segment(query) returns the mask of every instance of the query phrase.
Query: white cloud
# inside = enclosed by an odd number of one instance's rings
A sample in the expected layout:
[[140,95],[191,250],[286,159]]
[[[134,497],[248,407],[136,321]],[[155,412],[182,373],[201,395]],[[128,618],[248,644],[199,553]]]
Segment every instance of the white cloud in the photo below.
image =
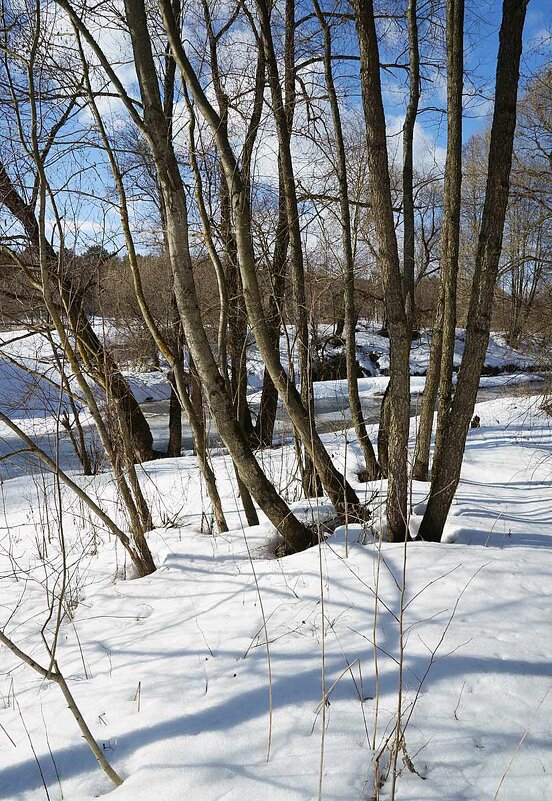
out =
[[[443,171],[446,159],[446,148],[438,145],[434,137],[417,120],[414,130],[414,162],[415,168],[428,171],[436,170]],[[388,145],[391,163],[397,166],[402,165],[403,141],[402,135],[404,124],[404,117],[400,115],[393,115],[387,117],[387,125]]]

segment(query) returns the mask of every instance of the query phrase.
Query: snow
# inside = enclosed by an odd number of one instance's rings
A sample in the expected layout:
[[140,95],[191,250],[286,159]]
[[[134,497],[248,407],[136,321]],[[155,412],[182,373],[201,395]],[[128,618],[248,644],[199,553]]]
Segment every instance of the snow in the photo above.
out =
[[[41,426],[47,426],[59,404],[68,411],[68,397],[60,392],[60,372],[54,359],[51,345],[43,334],[20,329],[0,332],[0,410],[24,421],[29,430],[37,430],[30,421],[41,417]],[[509,348],[502,334],[493,332],[490,338],[485,364],[487,370],[506,371],[502,374],[482,376],[481,387],[493,387],[543,380],[533,371],[539,364],[536,356]],[[364,370],[371,375],[358,380],[361,397],[378,397],[384,393],[389,378],[380,371],[387,372],[389,365],[389,340],[373,330],[373,326],[361,321],[357,335],[357,357]],[[139,403],[166,401],[170,396],[170,388],[164,369],[138,370],[130,366],[122,371]],[[414,395],[423,393],[425,382],[423,377],[428,367],[431,335],[423,331],[419,339],[413,343],[411,357],[411,391]],[[248,346],[247,360],[249,399],[252,404],[259,403],[264,371],[264,365],[255,345]],[[346,398],[348,393],[346,380],[314,382],[314,397],[321,400]],[[95,319],[93,324],[97,334],[108,345],[116,342],[118,331],[115,321]],[[288,367],[290,349],[297,373],[296,354],[294,350],[294,329],[290,326],[280,342],[280,355],[283,365]],[[455,366],[459,365],[463,348],[464,329],[456,329]],[[69,388],[77,398],[82,396],[75,378],[65,364]],[[326,326],[320,326],[318,334],[323,337],[331,333]],[[91,382],[95,393],[101,401],[101,390]],[[326,353],[334,353],[337,349],[329,347]]]
[[[483,372],[497,373],[502,372],[528,376],[527,380],[531,380],[532,372],[542,366],[547,366],[547,360],[543,359],[538,347],[526,341],[519,350],[513,349],[507,345],[504,334],[497,332],[491,332]],[[360,319],[357,328],[356,339],[357,359],[365,373],[376,378],[383,378],[389,367],[389,339],[379,334],[377,328],[372,324]],[[428,368],[431,342],[431,332],[422,331],[419,338],[412,343],[410,362],[410,371],[412,376],[424,376]],[[248,347],[247,356],[248,384],[252,392],[261,389],[265,365],[252,341]],[[291,325],[280,340],[280,358],[284,367],[288,367],[290,349],[292,352],[292,359],[297,373],[296,355],[293,353],[294,331]],[[454,358],[454,367],[459,368],[464,347],[465,329],[456,329],[456,338]],[[317,332],[319,337],[325,341],[333,335],[332,327],[320,325]],[[340,352],[342,348],[327,344],[325,354],[329,356]],[[382,382],[383,390],[387,383]]]
[[[193,798],[199,801],[310,801],[318,798],[322,747],[322,799],[352,801],[372,798],[375,709],[377,753],[386,741],[396,719],[400,634],[397,620],[404,546],[379,543],[357,526],[343,527],[318,547],[277,561],[271,554],[277,536],[266,521],[246,529],[227,457],[215,456],[214,466],[232,531],[220,537],[201,532],[203,497],[194,456],[145,464],[140,476],[159,527],[148,536],[159,568],[152,576],[133,580],[120,547],[67,491],[63,491],[63,533],[57,522],[54,487],[47,476],[23,475],[2,482],[0,512],[0,610],[4,630],[36,659],[47,662],[39,633],[46,618],[47,591],[56,588],[61,568],[60,533],[66,538],[71,616],[63,622],[57,656],[83,714],[124,783],[116,790],[98,769],[56,686],[43,680],[4,649],[0,649],[0,799],[39,801],[46,798],[37,759],[51,799],[137,801]],[[478,404],[481,429],[470,430],[462,476],[443,544],[411,542],[407,547],[403,716],[406,750],[417,773],[410,773],[399,755],[398,797],[403,801],[521,801],[550,801],[552,794],[550,744],[552,736],[551,539],[552,525],[552,419],[540,411],[540,398],[517,397]],[[352,480],[358,467],[358,446],[351,431],[323,435],[330,453]],[[109,472],[93,478],[78,478],[123,525]],[[286,484],[294,460],[291,447],[263,453],[264,467]],[[374,532],[379,527],[386,484],[357,485],[374,507]],[[414,482],[411,529],[420,523],[428,485]],[[323,499],[310,507],[304,501],[293,504],[304,518],[328,515],[329,507]],[[380,599],[377,616],[378,684],[375,673],[373,639],[376,580]],[[270,686],[272,694],[271,750],[268,761]],[[330,693],[322,721],[323,684]],[[381,801],[389,798],[389,781],[381,790]]]
[[[494,376],[482,376],[480,380],[480,388],[506,387],[532,383],[541,383],[545,381],[543,376],[533,373],[520,372],[511,374],[502,374]],[[347,379],[325,381],[314,382],[313,388],[315,400],[336,400],[348,397]],[[386,376],[375,376],[366,378],[358,378],[359,397],[374,397],[383,396],[390,379]],[[425,387],[425,377],[411,375],[410,390],[412,395],[421,395]],[[249,401],[254,404],[260,402],[261,392],[249,394]],[[457,382],[457,376],[453,375],[453,383]]]

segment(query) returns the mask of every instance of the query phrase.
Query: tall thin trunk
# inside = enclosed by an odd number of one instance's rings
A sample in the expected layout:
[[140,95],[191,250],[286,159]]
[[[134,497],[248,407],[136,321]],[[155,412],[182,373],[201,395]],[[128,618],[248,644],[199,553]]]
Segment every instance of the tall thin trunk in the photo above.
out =
[[[287,259],[287,252],[289,241],[285,202],[280,179],[278,217],[272,262],[270,267],[271,291],[268,303],[267,323],[274,349],[279,349],[280,335],[283,319],[283,309],[285,298],[285,294]],[[278,392],[266,366],[264,371],[259,412],[255,427],[255,435],[261,447],[270,447],[272,443],[277,412]]]
[[[237,248],[232,228],[230,194],[230,189],[224,170],[220,166],[220,196],[222,241],[224,246],[224,262],[222,266],[225,280],[225,289],[221,293],[221,313],[220,324],[226,319],[227,325],[224,335],[227,340],[224,347],[230,357],[230,376],[228,381],[227,364],[220,362],[225,380],[232,397],[237,419],[247,439],[251,438],[253,428],[247,400],[247,319],[237,258]],[[218,45],[219,37],[214,30],[209,7],[206,0],[202,1],[211,58],[211,71],[215,93],[219,107],[220,123],[227,132],[229,100],[223,86],[218,57]],[[259,519],[248,488],[241,478],[237,466],[234,464],[239,494],[243,504],[248,526],[258,525]],[[195,154],[194,129],[190,124],[190,141],[193,155],[198,195],[202,192],[201,179]],[[259,95],[256,91],[253,106],[253,123],[257,113],[260,114],[259,101],[262,106],[262,90]],[[203,224],[205,236],[209,236],[206,231],[209,223],[205,220]],[[187,106],[191,109],[191,103],[186,93]],[[226,311],[222,309],[224,302],[227,306]],[[192,120],[195,125],[195,119],[192,114]],[[221,339],[219,329],[219,344]]]
[[369,173],[368,186],[383,281],[390,342],[390,364],[388,450],[389,455],[387,511],[388,534],[392,540],[403,540],[407,533],[407,455],[409,424],[409,397],[410,383],[409,366],[410,338],[404,300],[401,271],[394,222],[388,160],[385,117],[382,98],[379,53],[372,0],[353,0],[359,45],[362,99],[366,126],[367,158]]
[[442,240],[441,277],[443,288],[443,313],[442,346],[438,396],[438,411],[435,454],[441,450],[440,445],[447,422],[452,396],[452,383],[455,340],[458,266],[459,252],[462,167],[462,113],[464,0],[447,0],[447,59],[450,78],[447,83],[448,134],[444,194],[444,214]]
[[177,457],[181,455],[182,447],[182,407],[176,390],[174,386],[174,374],[172,370],[169,375],[170,392],[169,405],[169,435],[167,449],[167,457]]
[[356,343],[355,280],[354,282],[355,267],[353,254],[346,157],[340,110],[333,78],[331,32],[328,24],[321,10],[318,0],[313,0],[313,7],[324,36],[324,64],[325,80],[331,109],[336,149],[336,169],[339,191],[340,217],[344,266],[344,324],[346,365],[349,402],[355,433],[362,450],[365,462],[364,480],[371,481],[380,478],[380,469],[364,421],[358,388]]
[[[418,36],[417,7],[417,0],[409,0],[407,8],[407,19],[409,46],[409,97],[403,129],[403,168],[402,172],[403,222],[403,247],[402,280],[409,342],[411,342],[415,313],[415,224],[413,183],[414,179],[413,163],[414,159],[414,133],[420,97],[420,62]],[[378,455],[382,476],[389,477],[389,430],[392,418],[390,388],[390,384],[384,394],[381,408],[378,432]]]
[[[313,437],[315,425],[314,414],[314,402],[305,283],[305,272],[298,205],[293,163],[291,152],[292,116],[286,112],[271,27],[270,9],[266,0],[255,0],[260,20],[261,36],[266,66],[268,84],[271,92],[272,108],[278,137],[279,151],[279,168],[286,207],[289,236],[289,242],[299,368],[301,385],[301,399],[308,414],[309,422],[309,438]],[[303,444],[306,449],[303,458],[303,473],[302,477],[303,489],[307,496],[318,495],[321,489],[314,470],[314,465],[307,446]],[[286,31],[294,37],[295,23],[295,0],[286,0]]]
[[[174,371],[170,370],[169,379],[170,388],[169,411],[169,434],[167,452],[167,456],[172,457],[180,456],[182,448],[182,408],[175,382]],[[169,128],[172,134],[172,124],[174,108],[174,97],[176,66],[170,54],[170,48],[167,42],[165,49],[165,73],[163,85],[163,106],[165,117],[168,122]],[[183,356],[183,342],[182,329],[173,293],[171,300],[171,324],[174,334],[174,339],[171,344],[177,360],[182,364]],[[178,18],[181,12],[180,0],[173,0],[173,11]],[[162,227],[165,232],[163,203],[161,197],[159,201]]]
[[[64,271],[64,257],[65,251],[62,224],[55,198],[48,183],[44,161],[44,156],[39,144],[39,105],[35,87],[35,65],[41,33],[41,16],[38,12],[33,33],[33,41],[27,67],[29,96],[31,153],[36,172],[36,188],[37,214],[27,206],[30,227],[35,220],[34,235],[30,237],[38,257],[38,274],[35,279],[16,254],[12,254],[13,259],[27,275],[29,279],[42,294],[45,307],[58,335],[60,343],[82,392],[88,404],[102,442],[113,469],[115,481],[129,518],[135,546],[130,553],[133,558],[139,575],[147,575],[155,570],[155,565],[145,537],[146,531],[151,528],[151,515],[139,484],[134,464],[131,437],[127,421],[119,403],[106,392],[107,423],[100,412],[97,401],[86,379],[62,316],[64,311],[72,324],[71,316],[64,304],[63,291],[59,299],[60,285]],[[60,242],[58,257],[46,236],[46,218],[47,200],[51,205]],[[89,375],[94,375],[88,353],[81,350],[81,356]],[[105,387],[110,388],[109,364],[104,364]],[[79,330],[71,328],[71,336],[79,343]],[[109,416],[115,419],[116,428],[109,425]],[[10,202],[17,202],[20,198],[16,195],[11,197]],[[61,476],[58,464],[55,471]],[[53,294],[56,288],[59,295]]]
[[[169,411],[169,435],[167,451],[167,456],[172,457],[176,457],[180,456],[182,448],[182,406],[175,380],[174,370],[171,370],[168,377],[170,388]],[[171,323],[172,335],[171,350],[174,354],[174,359],[183,365],[183,339],[182,328],[175,299],[173,294],[171,298]]]
[[420,97],[420,62],[418,38],[417,5],[417,0],[408,0],[407,17],[409,44],[409,97],[403,130],[403,163],[402,182],[403,204],[403,284],[408,324],[411,332],[414,324],[415,310],[414,290],[415,286],[415,223],[413,181],[414,141],[414,132]]
[[[281,163],[278,158],[278,215],[274,247],[270,269],[271,293],[268,303],[267,321],[274,348],[279,349],[281,328],[285,321],[283,315],[285,298],[289,241],[289,229]],[[284,49],[284,106],[289,130],[293,124],[296,102],[295,43],[294,0],[286,0],[285,13],[286,17]],[[255,433],[260,444],[266,447],[272,444],[277,411],[278,391],[268,371],[265,366],[259,411]]]
[[441,245],[441,279],[430,352],[430,359],[426,379],[412,477],[424,481],[428,480],[431,437],[437,394],[439,398],[437,441],[440,441],[451,398],[456,316],[456,297],[459,253],[462,170],[462,121],[464,0],[447,0],[446,8],[447,74],[447,125],[448,131],[444,186],[444,215]]
[[429,476],[430,451],[434,417],[438,391],[442,352],[443,320],[443,289],[441,283],[434,318],[428,368],[426,374],[421,408],[418,423],[418,428],[412,473],[412,478],[421,481],[427,481]]
[[494,292],[497,278],[509,189],[516,115],[517,94],[523,30],[527,0],[504,0],[497,61],[495,99],[489,153],[486,192],[479,237],[466,331],[465,346],[455,395],[443,425],[443,433],[435,454],[429,502],[419,532],[421,538],[433,541],[441,540],[445,522],[459,481],[468,428],[475,404],[479,382],[488,343]]

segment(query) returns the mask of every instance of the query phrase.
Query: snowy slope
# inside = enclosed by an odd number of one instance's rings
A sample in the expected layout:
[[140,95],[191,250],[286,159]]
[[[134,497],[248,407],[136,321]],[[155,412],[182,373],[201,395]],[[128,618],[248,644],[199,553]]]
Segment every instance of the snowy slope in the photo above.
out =
[[[396,720],[400,634],[397,620],[404,548],[374,543],[359,544],[357,528],[341,529],[319,548],[279,560],[267,557],[275,539],[268,525],[242,530],[230,466],[222,456],[214,462],[233,530],[223,537],[200,534],[202,500],[193,457],[147,464],[143,487],[155,500],[156,521],[174,524],[149,535],[160,570],[141,580],[125,580],[124,560],[106,534],[88,520],[81,507],[64,492],[64,532],[69,548],[70,596],[74,619],[64,622],[58,657],[88,723],[125,782],[115,791],[94,763],[58,690],[0,650],[0,799],[36,801],[46,798],[37,759],[51,799],[145,801],[191,798],[198,801],[312,801],[354,801],[372,798],[374,729],[377,754]],[[552,790],[550,747],[552,732],[551,609],[552,421],[538,410],[538,401],[519,399],[480,404],[481,429],[470,432],[464,470],[444,544],[411,543],[407,549],[403,720],[407,753],[417,773],[410,773],[400,755],[397,798],[406,801],[492,801],[503,776],[500,801],[550,801]],[[60,565],[59,534],[54,512],[46,529],[44,487],[26,477],[4,482],[0,534],[0,609],[8,633],[37,659],[45,660],[39,632],[44,620],[44,575],[52,589]],[[116,515],[110,476],[106,474],[85,482]],[[271,451],[263,457],[274,475],[288,475],[290,451]],[[324,435],[329,449],[339,464],[345,464],[344,436]],[[377,620],[378,680],[375,672],[373,640],[375,587],[380,597]],[[414,526],[428,485],[414,484]],[[359,453],[351,442],[345,460],[353,478]],[[386,487],[357,485],[369,498]],[[270,758],[267,762],[270,705],[272,710]],[[322,721],[323,685],[330,692]],[[379,796],[389,798],[389,782]]]

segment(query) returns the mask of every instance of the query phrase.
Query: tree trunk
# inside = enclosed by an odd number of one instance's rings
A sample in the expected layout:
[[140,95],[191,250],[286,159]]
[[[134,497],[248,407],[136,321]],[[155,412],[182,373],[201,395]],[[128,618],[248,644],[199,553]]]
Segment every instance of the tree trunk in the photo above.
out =
[[403,285],[408,325],[411,335],[415,314],[415,300],[414,296],[415,276],[415,226],[413,180],[413,156],[414,130],[417,116],[420,96],[420,63],[418,39],[417,6],[417,0],[408,0],[407,17],[409,40],[409,98],[403,130],[403,170],[402,175],[403,207]]
[[377,438],[378,452],[379,463],[382,477],[387,479],[389,468],[389,437],[390,415],[390,397],[389,399],[390,384],[388,384],[384,393],[381,407]]
[[269,481],[254,457],[235,416],[233,406],[226,390],[226,383],[218,368],[202,323],[193,277],[189,246],[187,210],[184,187],[171,142],[166,137],[166,125],[160,101],[157,79],[147,24],[143,0],[126,0],[125,6],[144,111],[144,123],[163,194],[167,221],[167,239],[174,278],[175,294],[183,325],[185,337],[204,387],[212,416],[244,483],[250,490],[261,508],[284,537],[289,550],[301,550],[311,542],[310,533],[297,519]]
[[381,266],[389,331],[390,359],[388,450],[389,455],[388,476],[387,519],[389,537],[394,541],[403,540],[407,534],[407,456],[409,425],[409,397],[410,383],[409,366],[410,340],[393,214],[388,159],[385,118],[382,99],[378,46],[372,0],[353,0],[360,55],[361,87],[366,131],[370,202],[374,221],[379,262]]
[[516,109],[523,30],[527,0],[504,0],[497,63],[495,99],[489,154],[486,193],[478,244],[466,332],[465,346],[455,396],[443,425],[443,435],[435,454],[430,496],[419,534],[421,538],[432,541],[440,541],[448,513],[459,481],[466,438],[476,399],[479,382],[488,343],[494,291],[496,284],[509,191],[509,185],[516,117]]
[[[226,177],[221,169],[220,181],[221,185],[221,223],[223,239],[225,246],[225,274],[228,303],[228,325],[227,330],[228,344],[227,349],[231,360],[229,386],[237,419],[246,438],[250,440],[253,432],[253,428],[247,400],[247,369],[246,364],[247,342],[247,315],[244,305],[243,292],[237,259],[237,249],[231,226],[231,215],[229,193]],[[259,525],[259,519],[249,491],[239,474],[236,464],[235,470],[239,494],[242,501],[247,522],[249,526]]]
[[169,437],[167,449],[167,457],[180,457],[182,448],[182,408],[176,391],[174,385],[174,372],[171,371],[168,378],[170,385],[169,414]]
[[[290,256],[301,390],[301,399],[309,417],[309,436],[312,440],[315,427],[314,414],[314,402],[305,285],[305,273],[298,206],[291,148],[291,129],[293,114],[286,106],[284,102],[277,61],[272,35],[269,6],[264,0],[255,0],[260,21],[261,35],[269,88],[271,93],[272,109],[277,130],[279,149],[279,168],[286,209],[290,251]],[[307,444],[303,442],[305,450],[303,457],[302,480],[303,490],[307,496],[320,495],[321,489],[315,473],[315,468]],[[294,13],[295,7],[294,0],[286,0],[286,31],[290,34],[292,43],[295,27]],[[294,51],[288,48],[287,57],[294,61]],[[293,111],[294,104],[290,104]]]
[[313,6],[324,37],[324,62],[325,80],[331,108],[337,159],[336,168],[339,191],[340,215],[344,268],[344,313],[343,328],[345,335],[345,348],[347,379],[350,409],[356,436],[363,453],[365,464],[365,470],[362,475],[363,480],[368,481],[378,480],[381,473],[364,421],[358,388],[356,349],[356,335],[355,284],[354,279],[355,267],[353,254],[346,157],[340,111],[333,77],[331,35],[329,27],[319,5],[318,0],[313,0]]
[[[272,291],[269,300],[268,306],[267,323],[273,347],[279,350],[281,328],[283,320],[283,309],[285,298],[287,251],[289,242],[285,202],[280,179],[278,217],[275,242],[271,268]],[[270,447],[272,444],[277,411],[278,393],[269,372],[265,366],[259,411],[255,429],[255,436],[261,447]]]
[[438,422],[436,449],[438,449],[451,399],[452,389],[453,361],[455,346],[456,301],[460,230],[462,163],[462,102],[463,80],[464,0],[447,0],[446,12],[447,68],[447,125],[448,131],[444,186],[444,215],[441,248],[441,280],[421,415],[412,477],[424,481],[428,480],[430,447],[437,394],[439,392]]
[[453,363],[455,348],[456,305],[460,230],[462,163],[462,121],[464,0],[447,0],[447,55],[449,79],[447,83],[448,134],[444,194],[444,214],[442,238],[441,279],[443,286],[443,314],[442,347],[438,397],[438,411],[435,452],[439,452],[448,418],[452,396]]
[[442,349],[443,301],[443,290],[441,284],[439,292],[438,301],[433,325],[428,368],[426,373],[422,404],[418,422],[418,428],[412,475],[413,480],[428,481],[430,457],[431,440],[437,395],[439,383]]

